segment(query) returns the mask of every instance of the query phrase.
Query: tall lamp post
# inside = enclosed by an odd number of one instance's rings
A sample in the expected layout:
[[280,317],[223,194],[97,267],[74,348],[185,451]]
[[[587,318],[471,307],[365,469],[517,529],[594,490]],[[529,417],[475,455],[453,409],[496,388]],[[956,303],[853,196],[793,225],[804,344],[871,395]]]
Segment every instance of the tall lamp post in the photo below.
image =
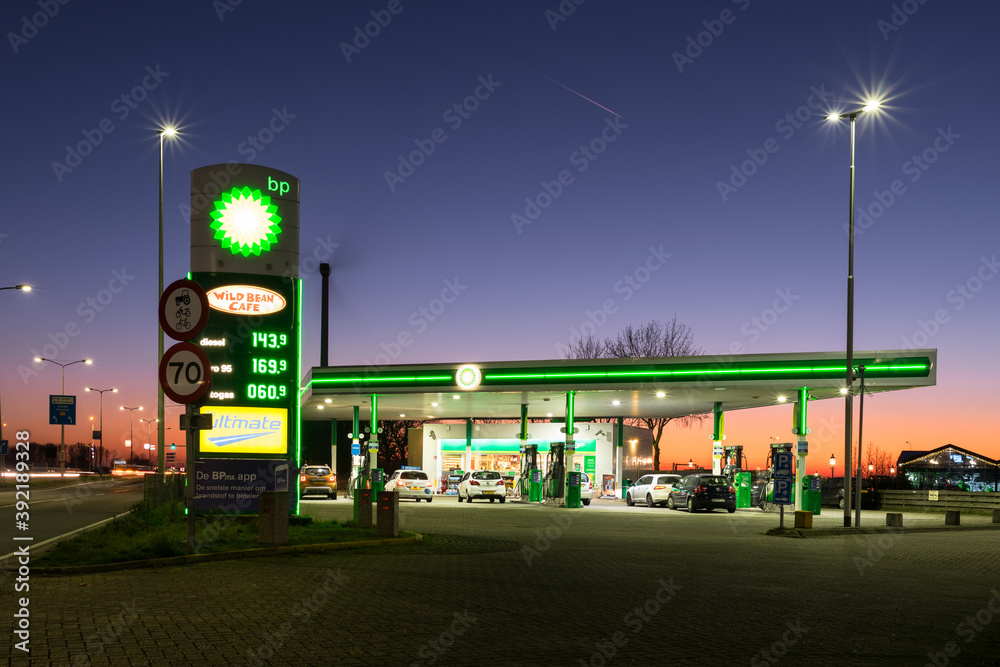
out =
[[[31,286],[26,284],[19,284],[12,286],[0,287],[0,291],[14,289],[26,292],[31,292]],[[2,409],[0,409],[0,440],[4,439],[3,438],[3,428],[6,424],[2,423]]]
[[[47,362],[55,364],[61,367],[62,371],[62,395],[65,395],[65,367],[80,363],[84,363],[88,365],[92,364],[92,359],[83,359],[65,363],[61,363],[47,358],[35,357],[34,362]],[[65,447],[65,426],[63,423],[61,427],[60,458],[60,474],[65,475],[66,454]]]
[[[855,129],[856,119],[859,114],[876,110],[881,104],[877,101],[870,101],[859,110],[842,114],[833,113],[826,117],[831,121],[847,118],[850,122],[850,160],[849,183],[849,249],[847,291],[847,326],[846,359],[845,430],[845,498],[851,498],[851,481],[848,472],[851,468],[853,409],[853,397],[852,388],[854,379],[853,358],[854,281],[853,269],[854,263],[854,210],[855,188]],[[847,502],[844,511],[844,527],[851,527],[850,503]]]
[[831,454],[829,461],[831,473],[831,479],[833,478],[835,473],[834,474],[836,464],[836,460],[835,455]]
[[130,413],[130,440],[129,438],[130,445],[129,445],[132,450],[132,456],[134,459],[134,449],[133,426],[133,422],[132,418],[134,410],[138,410],[142,411],[144,407],[140,406],[133,407],[119,406],[121,411],[128,410]]
[[[158,251],[158,290],[156,296],[157,304],[164,290],[163,225],[163,153],[164,137],[176,136],[177,132],[174,127],[166,127],[157,131],[159,146],[159,200]],[[157,381],[157,402],[158,442],[162,442],[164,438],[164,424],[165,420],[164,405],[164,395],[162,387]],[[157,322],[158,350],[155,369],[159,369],[159,364],[164,352],[164,332]],[[163,481],[164,469],[164,461],[158,457],[159,465],[158,475],[161,482]],[[162,453],[157,456],[162,457]]]
[[[149,424],[160,421],[157,419],[140,419],[140,422],[146,422],[147,426],[147,440],[151,439],[150,438],[150,433]],[[150,450],[147,454],[148,463],[152,466],[152,453]],[[151,443],[147,442],[146,447],[152,450]]]
[[99,403],[99,420],[98,431],[101,437],[99,438],[100,442],[98,458],[98,470],[103,466],[103,393],[109,391],[117,394],[118,388],[98,389],[90,387],[85,387],[84,390],[88,392],[93,391],[98,392],[100,396]]

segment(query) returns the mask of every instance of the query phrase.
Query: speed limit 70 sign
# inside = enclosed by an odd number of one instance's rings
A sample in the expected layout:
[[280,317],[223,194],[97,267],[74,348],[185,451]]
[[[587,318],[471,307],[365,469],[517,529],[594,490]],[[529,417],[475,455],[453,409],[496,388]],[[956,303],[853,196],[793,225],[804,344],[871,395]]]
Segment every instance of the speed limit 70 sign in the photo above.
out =
[[209,358],[202,348],[189,342],[182,342],[174,345],[165,352],[159,366],[159,380],[165,394],[178,403],[186,404],[196,402],[209,390],[211,382],[211,370]]

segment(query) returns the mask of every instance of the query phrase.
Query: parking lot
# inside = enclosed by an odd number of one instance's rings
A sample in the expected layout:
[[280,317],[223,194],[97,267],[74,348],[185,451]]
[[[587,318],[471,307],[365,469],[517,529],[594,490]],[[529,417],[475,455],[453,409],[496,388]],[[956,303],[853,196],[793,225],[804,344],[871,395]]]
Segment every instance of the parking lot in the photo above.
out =
[[[836,534],[843,516],[835,511],[816,518],[828,527],[826,535],[794,540],[763,535],[778,519],[757,510],[690,514],[661,508],[625,507],[624,502],[595,500],[591,507],[572,510],[516,503],[460,503],[453,497],[437,496],[432,503],[400,502],[400,527],[426,535],[422,546],[235,560],[186,566],[53,577],[31,578],[32,657],[41,664],[215,664],[462,665],[573,665],[654,664],[715,665],[923,665],[939,655],[950,665],[996,665],[994,597],[1000,603],[1000,532],[983,525],[948,531],[920,532],[918,521],[943,523],[943,517],[906,516],[906,528],[892,532]],[[349,518],[352,500],[304,500],[301,511],[317,518]],[[884,515],[866,511],[865,524],[884,523]],[[12,664],[28,664],[11,649]],[[0,627],[11,633],[9,614]]]

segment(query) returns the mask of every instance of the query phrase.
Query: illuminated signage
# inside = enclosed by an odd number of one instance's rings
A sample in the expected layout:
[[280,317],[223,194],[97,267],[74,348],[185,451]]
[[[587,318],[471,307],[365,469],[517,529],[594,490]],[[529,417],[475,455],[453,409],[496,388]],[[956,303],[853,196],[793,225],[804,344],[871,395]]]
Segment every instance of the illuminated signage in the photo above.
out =
[[200,431],[200,454],[210,456],[229,456],[286,455],[288,445],[288,410],[280,408],[242,407],[230,407],[215,406],[201,408],[202,412],[213,414],[212,430]]
[[478,367],[471,365],[467,365],[460,367],[456,374],[456,382],[459,387],[467,390],[476,388],[480,383],[482,375]]
[[297,396],[298,376],[298,338],[296,332],[296,282],[270,276],[252,276],[245,274],[193,274],[198,282],[204,286],[211,306],[211,315],[202,335],[196,341],[209,355],[214,381],[206,400],[208,405],[278,407],[293,410]]
[[[271,203],[271,197],[262,194],[260,190],[244,186],[222,194],[221,198],[214,202],[214,209],[209,213],[213,220],[210,225],[223,249],[228,249],[235,255],[240,254],[245,257],[252,255],[258,255],[271,249],[271,244],[277,243],[277,235],[282,231],[279,226],[281,219],[277,212],[277,206]],[[284,183],[286,191],[289,184]]]
[[220,311],[240,315],[265,315],[278,312],[284,308],[286,304],[284,297],[274,291],[250,285],[228,285],[211,289],[207,293],[210,308]]

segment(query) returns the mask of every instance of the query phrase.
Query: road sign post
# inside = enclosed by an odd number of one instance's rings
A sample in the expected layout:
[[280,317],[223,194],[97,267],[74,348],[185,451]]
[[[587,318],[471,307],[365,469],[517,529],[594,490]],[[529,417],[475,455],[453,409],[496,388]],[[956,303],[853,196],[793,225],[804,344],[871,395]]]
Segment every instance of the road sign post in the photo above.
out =
[[784,506],[791,503],[793,481],[792,470],[792,453],[787,451],[775,451],[773,455],[774,475],[773,500],[780,507],[780,518],[779,527],[784,529]]
[[188,404],[198,401],[210,388],[212,375],[212,371],[208,356],[199,346],[188,342],[182,342],[174,345],[165,352],[159,366],[159,378],[165,394],[177,403]]

